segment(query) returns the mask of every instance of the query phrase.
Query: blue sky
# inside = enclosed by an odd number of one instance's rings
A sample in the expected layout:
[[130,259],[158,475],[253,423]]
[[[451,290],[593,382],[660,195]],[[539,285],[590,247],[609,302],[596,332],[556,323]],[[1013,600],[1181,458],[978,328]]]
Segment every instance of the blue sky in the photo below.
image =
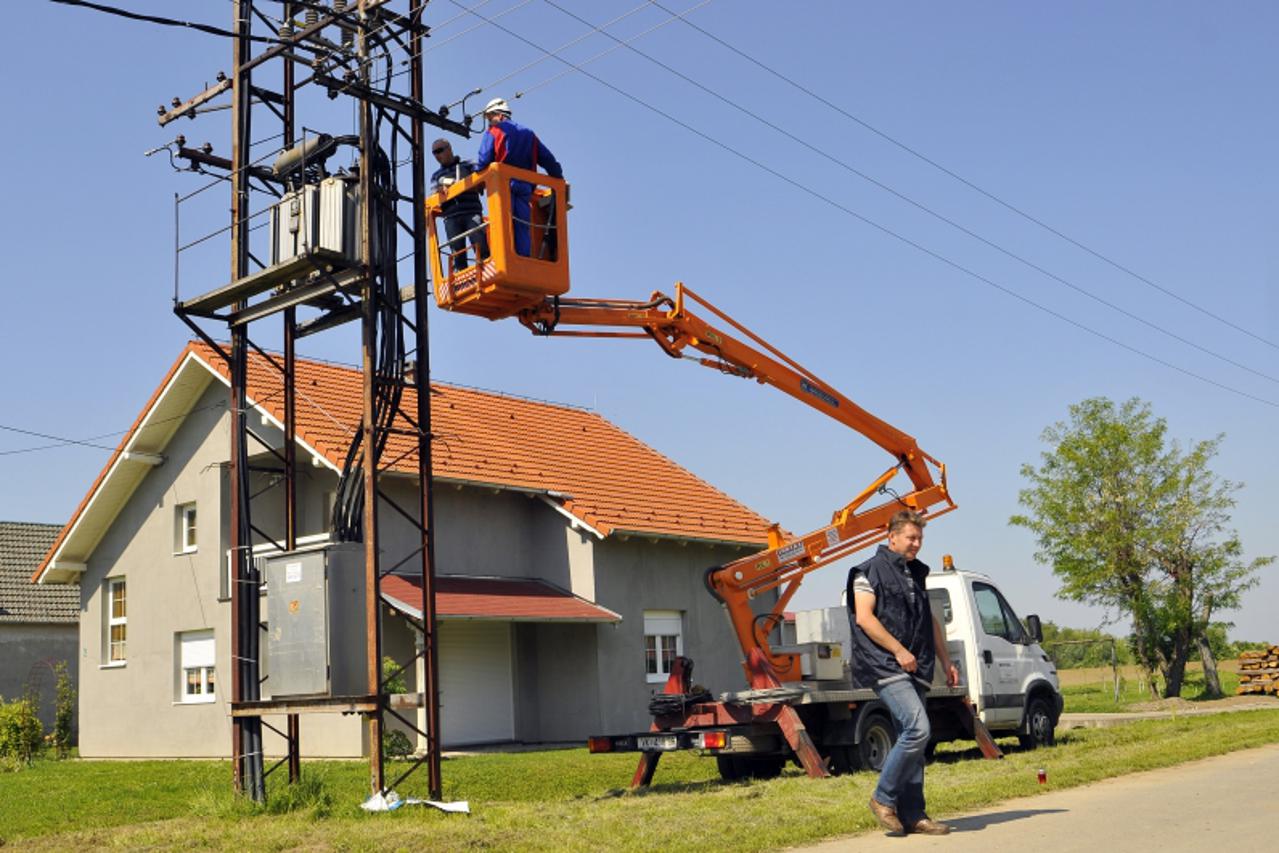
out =
[[[913,149],[1160,286],[1248,331],[1243,333],[1173,299],[1039,228],[676,21],[636,40],[635,47],[844,163],[1052,274],[1192,343],[1179,341],[1106,307],[949,225],[623,48],[589,64],[590,72],[787,177],[785,181],[578,73],[539,86],[565,67],[545,60],[472,101],[530,90],[513,105],[562,160],[573,185],[573,295],[638,298],[682,280],[947,463],[960,510],[931,526],[922,557],[938,565],[942,553],[995,576],[1020,611],[1078,627],[1100,624],[1102,612],[1056,600],[1052,572],[1034,562],[1031,535],[1006,523],[1017,508],[1020,465],[1038,460],[1041,430],[1086,396],[1143,397],[1184,442],[1226,433],[1215,470],[1245,486],[1234,518],[1249,556],[1278,553],[1275,429],[1279,362],[1279,336],[1274,85],[1279,66],[1271,41],[1279,11],[1272,3],[879,4],[836,2],[771,3],[714,1],[697,6],[688,19]],[[231,61],[228,39],[109,18],[80,8],[25,3],[4,59],[2,152],[11,195],[0,211],[9,303],[0,317],[4,425],[81,439],[126,429],[189,335],[173,314],[173,197],[202,183],[142,153],[181,134],[228,154],[225,112],[158,128],[155,106],[196,93]],[[516,325],[431,313],[434,378],[592,407],[728,493],[795,531],[814,529],[889,463],[868,441],[771,390],[671,360],[644,343],[534,339]],[[19,453],[50,441],[0,431],[0,519],[65,522],[105,460],[106,450],[76,445]],[[435,0],[427,19],[438,26],[428,52],[428,104],[451,102],[543,56],[447,0]],[[590,30],[542,0],[465,0],[534,43],[552,50]],[[555,1],[594,25],[642,7],[608,30],[624,40],[669,18],[650,3]],[[1235,637],[1272,640],[1279,586],[1272,569],[1235,614]],[[119,0],[126,8],[229,26],[232,3]],[[223,284],[228,264],[223,243],[183,259],[185,296]],[[183,209],[184,238],[224,223],[228,197],[219,187]],[[302,122],[321,131],[349,132],[351,106],[319,98],[304,108]],[[844,566],[813,574],[795,602],[801,608],[837,603]],[[301,354],[354,363],[359,347],[350,330],[306,340]],[[1113,340],[1102,339],[865,224],[853,211],[1016,294]],[[579,63],[614,44],[598,33],[563,51]],[[680,12],[697,1],[661,3]]]

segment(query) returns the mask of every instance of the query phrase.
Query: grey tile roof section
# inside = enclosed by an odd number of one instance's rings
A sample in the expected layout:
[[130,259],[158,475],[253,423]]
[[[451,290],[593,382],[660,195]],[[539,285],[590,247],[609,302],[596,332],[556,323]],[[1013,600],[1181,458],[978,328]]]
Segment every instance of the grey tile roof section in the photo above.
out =
[[31,582],[30,578],[60,532],[62,525],[0,521],[0,623],[77,623],[79,618],[80,592],[78,584],[38,585]]

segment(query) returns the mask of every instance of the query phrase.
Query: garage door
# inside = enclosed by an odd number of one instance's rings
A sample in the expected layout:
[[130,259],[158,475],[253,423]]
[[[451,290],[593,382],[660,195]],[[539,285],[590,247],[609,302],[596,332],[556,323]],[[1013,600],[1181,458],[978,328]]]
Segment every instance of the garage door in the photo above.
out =
[[513,685],[510,623],[446,620],[439,623],[439,654],[442,745],[446,747],[514,739]]

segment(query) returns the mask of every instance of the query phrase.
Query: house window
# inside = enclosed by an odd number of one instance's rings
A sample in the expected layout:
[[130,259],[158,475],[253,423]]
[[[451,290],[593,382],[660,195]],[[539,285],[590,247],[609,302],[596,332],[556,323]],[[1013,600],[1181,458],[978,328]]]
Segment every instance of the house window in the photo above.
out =
[[127,609],[126,582],[123,578],[107,580],[107,664],[123,663],[126,661]]
[[645,666],[646,680],[651,683],[665,682],[670,674],[674,658],[683,653],[682,640],[682,614],[678,611],[654,611],[644,611],[645,655]]
[[189,553],[197,551],[197,508],[195,503],[180,504],[176,509],[175,551],[179,553]]
[[183,703],[206,703],[215,701],[215,653],[214,634],[212,630],[178,633],[179,663],[178,681],[179,687],[179,701]]

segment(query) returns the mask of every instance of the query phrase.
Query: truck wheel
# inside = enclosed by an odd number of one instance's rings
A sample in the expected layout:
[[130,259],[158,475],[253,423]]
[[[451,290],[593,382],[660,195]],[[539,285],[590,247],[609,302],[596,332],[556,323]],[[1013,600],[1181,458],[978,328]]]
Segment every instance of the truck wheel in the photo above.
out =
[[744,778],[745,774],[738,758],[732,755],[718,755],[716,758],[717,767],[722,780],[728,782],[738,781]]
[[785,762],[785,758],[769,756],[770,757],[752,757],[740,759],[745,768],[745,774],[751,778],[761,780],[776,779],[782,772]]
[[1055,735],[1051,709],[1047,700],[1041,697],[1036,697],[1031,699],[1027,707],[1026,718],[1027,733],[1017,735],[1021,749],[1027,750],[1055,745]]
[[858,750],[855,745],[841,745],[828,745],[828,766],[833,775],[844,775],[855,772],[859,769],[859,761]]
[[877,771],[881,770],[886,757],[895,742],[896,734],[890,719],[882,713],[873,713],[867,718],[863,728],[861,741],[858,745],[858,757],[861,768]]

